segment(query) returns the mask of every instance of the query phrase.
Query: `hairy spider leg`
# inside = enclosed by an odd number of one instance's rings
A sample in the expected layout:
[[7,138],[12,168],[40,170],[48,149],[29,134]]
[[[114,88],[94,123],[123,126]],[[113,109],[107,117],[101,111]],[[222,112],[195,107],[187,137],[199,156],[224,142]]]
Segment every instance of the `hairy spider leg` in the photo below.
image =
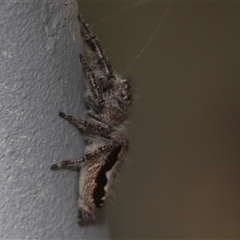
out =
[[[92,120],[87,120],[74,117],[75,116],[68,115],[62,112],[59,113],[59,114],[62,118],[66,120],[76,127],[79,131],[84,132],[88,134],[101,136],[105,136],[109,133],[111,129],[106,124],[102,123],[95,122]],[[84,126],[84,130],[83,128]]]
[[100,65],[105,74],[105,76],[109,83],[108,85],[112,85],[112,82],[115,77],[114,76],[112,66],[110,62],[105,55],[102,49],[102,47],[98,39],[90,27],[88,23],[83,19],[82,15],[78,15],[78,19],[82,24],[84,28],[84,31],[82,28],[83,35],[87,44],[93,51],[97,57]]
[[93,71],[89,65],[86,60],[82,55],[83,54],[79,54],[79,57],[82,64],[85,76],[88,80],[90,85],[91,91],[93,95],[94,100],[96,101],[98,106],[100,106],[102,105],[104,101],[103,100],[102,94],[98,85],[96,81],[96,79],[95,75]]
[[[103,137],[104,139],[107,143],[103,146],[90,153],[84,155],[83,157],[70,160],[63,161],[57,164],[55,164],[51,166],[51,170],[57,170],[65,168],[70,168],[73,170],[77,169],[79,167],[73,167],[75,166],[69,167],[68,165],[85,162],[91,160],[104,153],[106,153],[110,151],[114,148],[114,144],[113,140],[106,138]],[[81,131],[84,129],[81,127],[85,127],[85,132],[89,132],[87,133],[89,134],[101,136],[107,135],[108,132],[109,134],[110,128],[103,124],[100,124],[76,118],[70,115],[68,115],[60,111],[59,115],[63,118],[68,121]]]
[[81,163],[89,161],[94,159],[98,159],[98,157],[104,153],[106,153],[111,152],[115,145],[112,143],[108,144],[107,144],[101,147],[100,147],[94,151],[86,154],[83,157],[70,160],[63,161],[57,164],[53,164],[51,167],[51,170],[57,170],[62,169],[69,168],[68,165],[79,163]]

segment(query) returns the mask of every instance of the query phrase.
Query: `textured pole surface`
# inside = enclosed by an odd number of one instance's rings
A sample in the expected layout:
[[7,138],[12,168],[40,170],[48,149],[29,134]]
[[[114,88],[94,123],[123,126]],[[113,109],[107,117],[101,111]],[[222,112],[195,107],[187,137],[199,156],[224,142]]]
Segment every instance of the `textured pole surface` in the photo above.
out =
[[0,132],[0,238],[31,239],[65,239],[108,238],[108,232],[101,214],[96,220],[91,223],[79,226],[77,222],[78,173],[65,170],[52,172],[49,167],[54,163],[82,155],[84,147],[84,142],[80,133],[71,125],[58,116],[60,111],[81,117],[85,109],[84,98],[84,89],[80,64],[78,57],[80,50],[80,33],[77,18],[77,5],[75,1],[60,1],[34,1],[22,2],[4,1],[0,3],[0,57],[0,84],[1,88],[0,101],[0,115],[1,119]]

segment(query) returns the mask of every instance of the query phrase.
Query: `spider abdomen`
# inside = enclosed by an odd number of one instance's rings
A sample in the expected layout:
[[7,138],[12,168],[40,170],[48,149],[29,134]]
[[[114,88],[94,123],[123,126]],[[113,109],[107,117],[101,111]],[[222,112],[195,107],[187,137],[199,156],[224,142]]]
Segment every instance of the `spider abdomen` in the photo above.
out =
[[101,156],[100,155],[98,160],[90,161],[82,164],[80,175],[79,198],[78,202],[79,206],[79,221],[87,216],[94,214],[98,209],[102,207],[109,196],[110,192],[109,190],[112,184],[114,176],[121,165],[123,158],[124,153],[125,154],[125,147],[123,143],[114,146],[110,152]]

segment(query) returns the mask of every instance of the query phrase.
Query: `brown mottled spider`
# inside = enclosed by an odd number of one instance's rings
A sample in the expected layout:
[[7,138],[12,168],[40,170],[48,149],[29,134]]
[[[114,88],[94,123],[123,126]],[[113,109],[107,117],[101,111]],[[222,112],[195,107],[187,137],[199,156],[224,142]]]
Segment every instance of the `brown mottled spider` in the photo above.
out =
[[85,135],[87,144],[84,157],[66,161],[51,166],[52,170],[67,168],[76,168],[80,166],[79,195],[78,203],[79,209],[79,221],[87,218],[95,213],[98,209],[102,207],[109,195],[113,179],[116,173],[124,160],[128,147],[128,141],[126,137],[125,128],[123,124],[127,117],[131,103],[131,90],[129,80],[120,78],[113,72],[111,64],[105,55],[99,41],[87,22],[86,22],[81,15],[77,17],[80,21],[82,34],[85,41],[90,57],[89,63],[80,53],[80,59],[87,82],[88,88],[86,98],[86,103],[89,109],[83,118],[77,118],[60,112],[60,116],[72,124]]

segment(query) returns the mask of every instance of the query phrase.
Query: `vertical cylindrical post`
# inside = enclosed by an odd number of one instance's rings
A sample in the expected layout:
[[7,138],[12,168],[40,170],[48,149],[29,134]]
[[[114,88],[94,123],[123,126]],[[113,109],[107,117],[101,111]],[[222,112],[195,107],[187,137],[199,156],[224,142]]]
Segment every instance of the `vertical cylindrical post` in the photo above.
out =
[[0,100],[0,183],[0,238],[7,238],[24,239],[29,238],[48,239],[52,238],[63,239],[108,238],[108,233],[103,216],[98,218],[94,222],[81,226],[77,224],[78,209],[77,205],[78,185],[78,173],[66,170],[52,172],[49,167],[54,163],[74,157],[81,156],[85,147],[82,135],[71,125],[57,115],[61,111],[77,116],[82,116],[85,109],[83,76],[78,56],[80,52],[80,31],[77,16],[77,2],[68,0],[59,0],[57,1],[4,1],[0,3],[0,85],[1,89]]

